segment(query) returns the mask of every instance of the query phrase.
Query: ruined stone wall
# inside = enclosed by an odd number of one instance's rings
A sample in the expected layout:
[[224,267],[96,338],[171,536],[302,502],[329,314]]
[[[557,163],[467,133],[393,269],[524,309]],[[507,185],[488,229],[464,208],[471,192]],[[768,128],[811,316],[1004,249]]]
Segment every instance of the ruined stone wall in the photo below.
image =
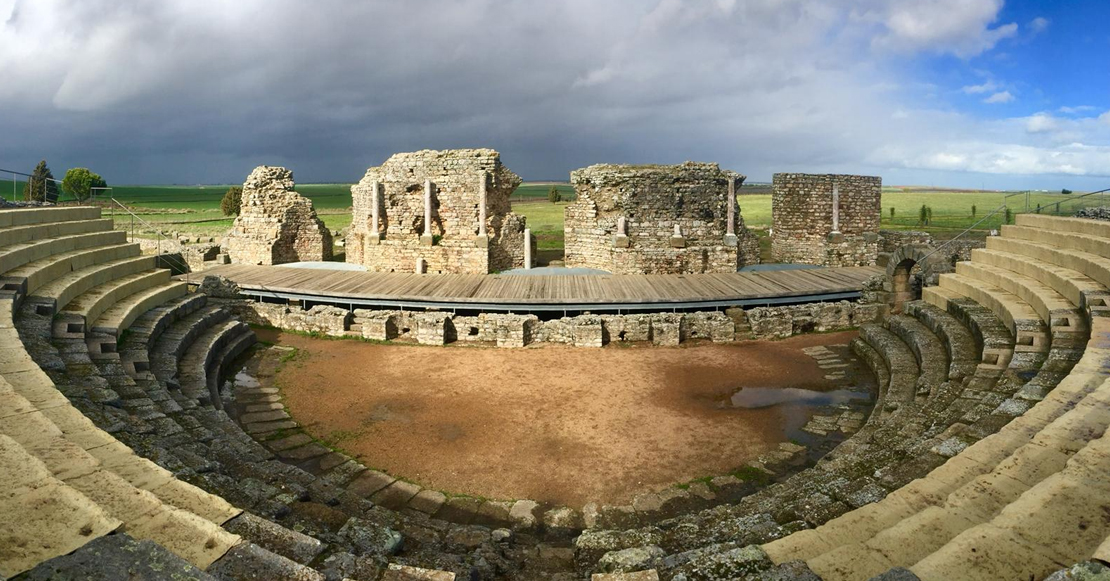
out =
[[[735,236],[726,236],[729,202],[729,180],[733,178],[738,189],[745,176],[720,169],[717,164],[688,162],[680,165],[596,165],[571,172],[571,182],[576,191],[576,200],[565,209],[565,262],[568,267],[589,267],[620,274],[641,274],[735,272],[738,266],[758,263],[758,242],[745,226],[737,208],[735,212]],[[625,219],[624,237],[618,231],[618,220]],[[681,237],[675,237],[675,225],[680,229]]]
[[292,172],[284,167],[258,166],[248,177],[243,186],[241,211],[223,244],[231,261],[237,263],[269,265],[303,261],[326,261],[332,257],[333,243],[331,233],[317,216],[310,200],[296,193]]
[[[773,262],[815,264],[827,266],[858,266],[875,264],[878,250],[881,209],[881,178],[855,175],[778,173],[773,176],[772,210],[772,258]],[[836,232],[833,228],[834,215],[833,193],[835,185],[839,198],[839,226]]]
[[[438,151],[426,150],[392,155],[383,165],[368,169],[361,181],[353,187],[353,220],[346,239],[347,261],[363,265],[373,272],[415,272],[418,259],[423,259],[428,273],[486,273],[523,267],[525,219],[511,212],[509,197],[522,180],[501,163],[498,152],[486,148]],[[432,182],[430,237],[424,237],[425,180]],[[486,178],[486,236],[480,236],[481,182]],[[378,225],[376,231],[373,223],[374,183],[378,184]]]

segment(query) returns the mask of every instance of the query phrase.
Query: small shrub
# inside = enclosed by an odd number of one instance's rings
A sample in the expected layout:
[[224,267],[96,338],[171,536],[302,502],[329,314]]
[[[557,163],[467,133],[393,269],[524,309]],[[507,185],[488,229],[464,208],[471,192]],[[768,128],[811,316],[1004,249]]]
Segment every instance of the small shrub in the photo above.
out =
[[976,205],[973,204],[971,207],[971,217],[974,218],[976,217],[977,209]]
[[895,217],[895,207],[891,206],[889,210],[890,218],[892,221]]
[[238,215],[241,211],[242,187],[238,186],[233,186],[228,189],[221,201],[221,211],[226,216]]
[[1012,211],[1008,206],[1005,210],[1004,217],[1005,224],[1012,224],[1012,220],[1013,216]]
[[1068,195],[1072,193],[1072,190],[1065,188],[1064,187],[1061,191],[1061,194],[1066,195]]
[[561,201],[561,195],[556,185],[551,185],[548,192],[548,200],[552,203],[556,203]]
[[924,203],[919,210],[919,225],[928,225],[928,208]]

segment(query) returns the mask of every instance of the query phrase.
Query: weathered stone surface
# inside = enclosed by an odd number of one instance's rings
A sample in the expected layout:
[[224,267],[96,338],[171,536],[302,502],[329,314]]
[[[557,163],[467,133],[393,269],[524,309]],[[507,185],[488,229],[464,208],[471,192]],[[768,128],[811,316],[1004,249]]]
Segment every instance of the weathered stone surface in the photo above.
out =
[[[1092,561],[1087,561],[1075,565],[1069,568],[1058,571],[1046,578],[1045,581],[1110,581],[1110,568],[1100,562]],[[906,581],[917,581],[916,577],[906,579]],[[889,581],[885,579],[881,581]]]
[[325,549],[325,545],[317,539],[277,525],[272,522],[249,513],[245,512],[223,525],[226,530],[252,540],[266,549],[303,564],[310,562]]
[[590,267],[621,274],[735,272],[738,266],[758,263],[758,241],[744,226],[738,209],[734,209],[735,236],[728,235],[729,198],[729,180],[734,179],[738,188],[745,176],[720,169],[717,164],[688,162],[680,165],[596,165],[573,171],[570,177],[578,198],[564,210],[565,262],[568,267]]
[[631,572],[644,570],[656,567],[666,555],[665,551],[656,546],[647,546],[631,548],[607,553],[598,561],[598,571],[606,573]]
[[72,553],[47,560],[19,577],[28,581],[48,581],[70,579],[79,579],[91,581],[115,581],[123,579],[141,581],[181,580],[214,581],[213,577],[150,540],[137,541],[125,533],[117,533],[92,540]]
[[250,542],[243,542],[230,549],[225,555],[208,568],[207,572],[220,579],[280,579],[292,581],[324,581],[323,575],[312,569],[288,559],[282,558]]
[[338,532],[340,537],[346,540],[359,550],[359,554],[367,554],[385,556],[397,553],[401,548],[403,538],[399,533],[387,527],[359,518],[350,518]]
[[409,566],[394,564],[390,564],[389,567],[381,577],[381,581],[454,581],[456,577],[455,573],[444,571],[427,569]]
[[333,243],[331,233],[317,216],[310,200],[294,192],[293,172],[283,167],[258,166],[244,182],[241,211],[223,244],[232,262],[268,265],[302,261],[325,261],[331,259]]
[[[383,272],[414,272],[419,259],[429,273],[488,273],[524,266],[525,218],[510,211],[509,197],[522,180],[502,164],[498,152],[488,149],[461,149],[438,151],[427,150],[392,155],[382,166],[369,168],[361,181],[353,187],[353,221],[346,238],[347,262],[365,265],[369,270]],[[431,222],[425,237],[425,181],[431,181]],[[481,183],[486,178],[485,213],[481,211]],[[377,204],[378,225],[373,224],[375,200]],[[480,218],[485,215],[485,227],[480,227]]]
[[[773,262],[813,264],[828,266],[875,265],[879,249],[878,235],[881,215],[881,177],[847,175],[778,173],[773,176],[772,210],[772,258]],[[834,186],[837,192],[838,206],[834,206]],[[834,213],[837,221],[834,229]]]
[[443,505],[446,501],[446,497],[443,493],[432,490],[424,489],[415,495],[409,502],[409,507],[420,511],[433,516]]

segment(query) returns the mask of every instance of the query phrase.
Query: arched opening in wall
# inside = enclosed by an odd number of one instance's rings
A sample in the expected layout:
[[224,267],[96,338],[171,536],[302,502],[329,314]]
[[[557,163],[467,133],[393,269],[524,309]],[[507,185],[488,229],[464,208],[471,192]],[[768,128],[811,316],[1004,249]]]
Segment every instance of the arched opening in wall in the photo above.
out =
[[920,265],[914,259],[906,258],[896,265],[892,277],[892,313],[896,314],[901,313],[906,302],[921,299],[922,282]]

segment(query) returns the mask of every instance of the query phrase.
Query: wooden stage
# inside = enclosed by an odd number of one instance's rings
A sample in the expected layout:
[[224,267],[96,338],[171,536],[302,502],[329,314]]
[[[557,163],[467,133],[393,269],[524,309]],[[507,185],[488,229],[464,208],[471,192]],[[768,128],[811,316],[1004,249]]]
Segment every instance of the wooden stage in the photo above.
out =
[[[666,275],[487,275],[376,273],[357,271],[246,265],[223,265],[204,271],[202,275],[222,275],[237,283],[245,294],[251,296],[360,307],[442,308],[529,311],[587,310],[598,311],[633,310],[670,310],[739,305],[752,306],[850,299],[858,297],[863,281],[882,270],[876,267],[855,267],[765,271],[724,274]],[[190,275],[190,282],[199,282],[198,275]]]

